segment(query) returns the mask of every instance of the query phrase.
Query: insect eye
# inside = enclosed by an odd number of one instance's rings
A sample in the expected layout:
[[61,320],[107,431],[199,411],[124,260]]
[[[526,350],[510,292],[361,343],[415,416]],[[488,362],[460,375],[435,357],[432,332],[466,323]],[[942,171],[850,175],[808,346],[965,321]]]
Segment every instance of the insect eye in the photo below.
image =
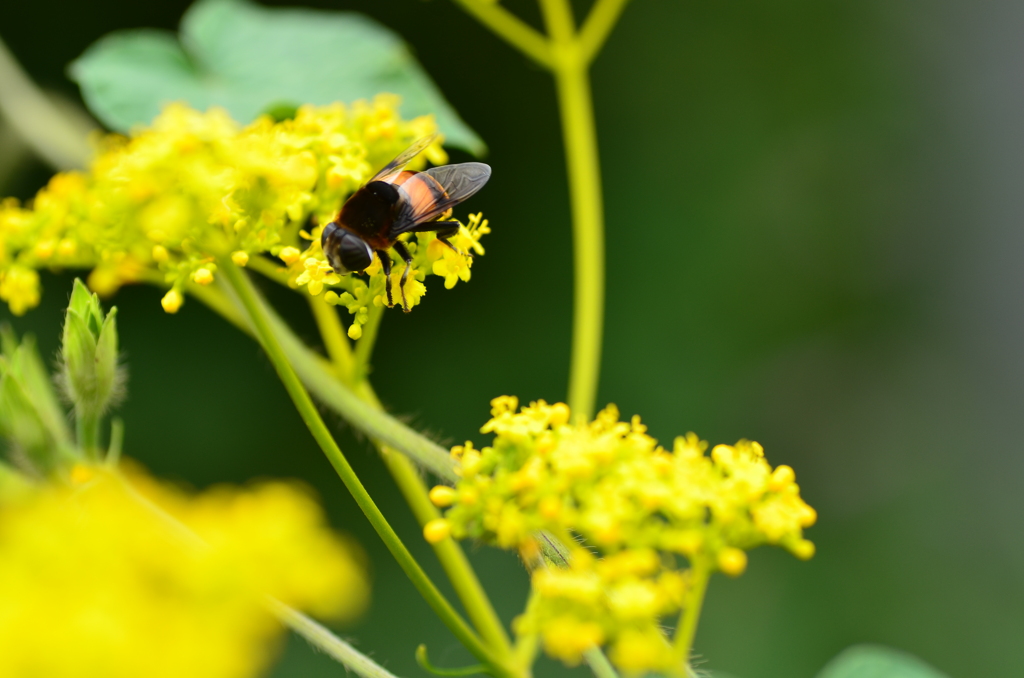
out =
[[363,271],[372,261],[373,253],[369,246],[357,236],[332,222],[325,226],[321,238],[322,249],[333,269],[340,274]]
[[372,263],[372,251],[366,243],[353,234],[343,231],[339,244],[338,251],[340,262],[345,270],[344,272],[361,272]]

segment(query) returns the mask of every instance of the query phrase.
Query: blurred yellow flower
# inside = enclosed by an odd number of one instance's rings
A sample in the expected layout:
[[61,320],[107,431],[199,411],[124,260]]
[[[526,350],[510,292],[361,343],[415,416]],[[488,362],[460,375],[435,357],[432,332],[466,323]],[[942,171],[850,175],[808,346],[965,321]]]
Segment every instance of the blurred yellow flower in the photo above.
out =
[[343,619],[359,614],[368,603],[367,582],[359,547],[329,531],[320,508],[303,490],[285,483],[266,483],[245,489],[218,487],[193,498],[136,473],[129,481],[119,474],[96,467],[76,466],[70,474],[70,485],[38,487],[0,505],[0,639],[0,676],[95,677],[231,678],[257,675],[266,667],[282,629],[264,605],[267,596],[320,616]]

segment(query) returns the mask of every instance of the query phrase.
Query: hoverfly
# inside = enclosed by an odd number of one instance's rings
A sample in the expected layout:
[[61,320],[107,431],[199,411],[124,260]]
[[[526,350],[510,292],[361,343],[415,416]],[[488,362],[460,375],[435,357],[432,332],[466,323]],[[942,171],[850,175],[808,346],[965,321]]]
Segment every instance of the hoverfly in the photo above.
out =
[[484,163],[472,162],[435,167],[419,172],[404,170],[405,166],[437,138],[437,133],[416,141],[375,175],[346,201],[336,219],[325,226],[321,236],[321,245],[329,263],[338,274],[361,272],[371,264],[375,253],[379,259],[385,276],[388,305],[393,305],[390,273],[392,262],[387,250],[392,248],[407,264],[400,281],[403,309],[409,313],[404,287],[412,264],[412,258],[406,246],[397,237],[405,233],[435,231],[437,239],[455,251],[460,252],[447,240],[458,232],[459,221],[448,220],[451,208],[469,198],[485,185],[491,174],[491,168]]

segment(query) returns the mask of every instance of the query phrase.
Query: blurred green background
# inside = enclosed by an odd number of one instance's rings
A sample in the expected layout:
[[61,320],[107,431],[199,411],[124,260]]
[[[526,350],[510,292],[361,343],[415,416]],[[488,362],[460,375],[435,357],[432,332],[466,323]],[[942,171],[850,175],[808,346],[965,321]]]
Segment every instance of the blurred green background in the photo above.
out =
[[[607,207],[608,296],[601,400],[640,415],[663,442],[691,429],[715,443],[747,437],[762,441],[772,464],[790,463],[820,519],[809,535],[819,555],[805,564],[778,550],[759,549],[741,579],[713,581],[695,646],[705,667],[745,678],[809,677],[846,645],[875,641],[911,651],[954,677],[1024,676],[1024,458],[1018,421],[1024,399],[1022,222],[1024,218],[1024,3],[814,0],[695,2],[633,0],[592,71]],[[470,207],[483,210],[494,228],[470,283],[445,292],[437,279],[417,312],[386,314],[373,381],[389,408],[446,443],[477,440],[493,395],[564,399],[571,320],[571,251],[567,189],[553,85],[549,77],[445,0],[323,1],[300,4],[366,12],[402,35],[454,106],[488,144],[495,177]],[[308,435],[257,345],[192,301],[176,317],[163,314],[155,288],[127,288],[116,297],[130,371],[130,397],[120,410],[127,424],[126,451],[160,474],[198,486],[263,476],[302,476],[319,490],[336,526],[357,535],[371,556],[375,581],[373,611],[342,632],[400,676],[419,676],[412,650],[423,641],[441,666],[470,660],[431,614],[380,545]],[[0,3],[0,34],[36,82],[74,99],[79,95],[64,73],[65,65],[109,30],[147,26],[175,28],[186,1]],[[387,514],[440,578],[410,516],[369,446],[334,418],[340,442]],[[505,620],[521,610],[527,578],[512,555],[468,546]],[[72,277],[48,275],[42,307],[12,322],[18,331],[33,331],[52,357]],[[22,152],[4,128],[0,193],[27,198],[45,182],[49,170]],[[337,676],[344,670],[292,638],[273,676]],[[283,293],[273,297],[307,337],[315,334],[300,298]],[[537,23],[533,2],[506,0],[506,6]],[[540,663],[539,677],[565,673],[553,662]]]

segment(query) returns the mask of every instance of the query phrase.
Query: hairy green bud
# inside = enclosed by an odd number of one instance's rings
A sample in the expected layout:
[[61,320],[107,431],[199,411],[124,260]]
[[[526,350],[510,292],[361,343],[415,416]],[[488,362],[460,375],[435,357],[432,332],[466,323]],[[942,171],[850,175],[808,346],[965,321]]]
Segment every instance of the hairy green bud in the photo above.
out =
[[96,294],[91,294],[80,280],[76,279],[64,323],[62,350],[62,374],[64,387],[79,416],[97,416],[103,414],[119,394],[121,381],[118,369],[118,343],[115,307],[105,317]]

